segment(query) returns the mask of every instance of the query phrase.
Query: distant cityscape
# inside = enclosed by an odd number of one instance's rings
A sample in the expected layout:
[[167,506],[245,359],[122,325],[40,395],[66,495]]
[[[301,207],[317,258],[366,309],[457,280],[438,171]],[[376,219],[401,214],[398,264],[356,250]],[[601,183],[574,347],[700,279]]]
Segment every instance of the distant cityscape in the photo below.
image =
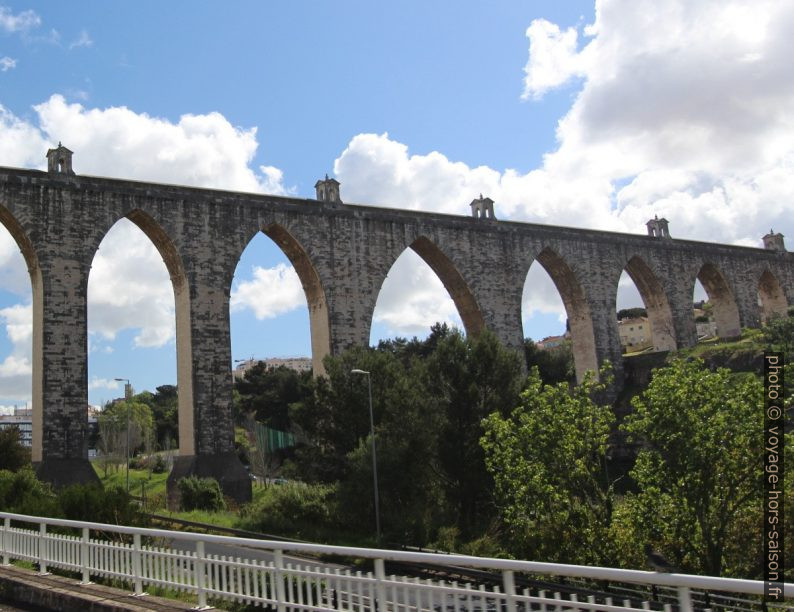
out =
[[[19,432],[21,444],[26,447],[32,448],[32,409],[27,407],[15,407],[12,414],[4,414],[0,415],[0,430],[16,427]],[[88,418],[89,440],[97,438],[98,430],[98,415],[100,410],[93,406],[87,406]],[[96,453],[96,449],[89,449],[89,456],[94,456]]]
[[[654,346],[651,326],[647,315],[622,318],[617,321],[620,342],[624,353],[633,353],[653,350]],[[708,301],[695,302],[693,311],[695,320],[697,339],[701,341],[717,336],[716,324],[707,307]],[[558,348],[570,339],[570,334],[567,330],[563,335],[548,336],[537,342],[536,346],[543,351]]]
[[252,357],[250,359],[238,361],[232,373],[234,380],[242,379],[247,371],[260,362],[262,362],[269,368],[285,367],[300,372],[310,372],[312,369],[312,358],[304,357],[273,358],[259,359]]

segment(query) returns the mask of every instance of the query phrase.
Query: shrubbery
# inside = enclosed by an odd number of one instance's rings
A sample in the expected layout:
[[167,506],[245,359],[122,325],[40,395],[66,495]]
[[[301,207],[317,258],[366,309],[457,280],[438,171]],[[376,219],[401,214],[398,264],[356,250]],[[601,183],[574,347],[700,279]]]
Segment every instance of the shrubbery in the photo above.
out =
[[153,473],[161,474],[166,472],[168,468],[168,464],[163,456],[159,454],[155,456],[153,463],[151,467]]
[[128,493],[122,487],[111,487],[104,489],[98,483],[89,483],[70,486],[60,490],[57,494],[59,504],[64,518],[76,520],[88,520],[92,522],[125,525],[134,525],[139,523],[139,514]]
[[226,506],[220,487],[216,479],[208,478],[200,478],[193,476],[179,480],[178,484],[180,495],[182,510],[187,511],[197,510],[214,511],[224,510]]
[[102,488],[98,483],[84,484],[77,484],[54,491],[51,486],[38,480],[31,468],[27,467],[15,472],[0,469],[0,510],[27,515],[78,520],[88,520],[101,523],[129,525],[141,524],[141,518],[137,508],[126,491],[118,487]]
[[14,472],[0,469],[0,510],[15,513],[42,516],[60,516],[60,509],[57,499],[50,486],[38,480],[30,466]]
[[30,463],[30,450],[20,443],[19,431],[17,427],[0,428],[0,469],[15,471],[22,468]]
[[242,524],[245,529],[267,533],[286,533],[305,538],[313,538],[327,530],[337,528],[338,520],[335,486],[323,484],[308,484],[300,482],[289,482],[284,484],[269,486],[262,497],[244,509]]

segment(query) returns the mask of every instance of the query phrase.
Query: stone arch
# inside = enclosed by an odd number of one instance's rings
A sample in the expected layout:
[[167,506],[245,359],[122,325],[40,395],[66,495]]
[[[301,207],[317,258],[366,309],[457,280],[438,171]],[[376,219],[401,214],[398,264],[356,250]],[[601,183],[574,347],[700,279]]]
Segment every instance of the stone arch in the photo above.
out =
[[598,372],[598,362],[592,316],[590,308],[583,289],[572,269],[562,257],[552,249],[546,247],[536,256],[536,260],[541,264],[551,278],[562,299],[568,319],[577,381],[581,383],[587,371],[593,371]]
[[740,320],[738,307],[733,293],[725,278],[718,268],[713,263],[704,263],[696,276],[705,290],[711,304],[712,304],[717,334],[721,338],[731,338],[741,336]]
[[179,455],[195,455],[196,447],[195,438],[192,341],[190,323],[190,291],[182,259],[172,240],[156,220],[141,209],[135,209],[124,215],[144,232],[158,251],[164,262],[168,271],[174,291],[176,334],[178,407]]
[[675,330],[671,308],[665,291],[655,274],[643,259],[636,255],[630,258],[625,268],[627,273],[637,288],[647,311],[653,337],[654,351],[668,351],[677,349]]
[[485,320],[482,312],[469,286],[449,257],[433,242],[425,236],[419,236],[408,246],[423,259],[439,278],[455,304],[467,335],[476,337],[485,327]]
[[307,301],[309,315],[313,371],[315,376],[324,374],[323,358],[331,352],[330,322],[326,294],[320,277],[306,250],[290,232],[283,226],[277,223],[272,223],[262,228],[262,232],[275,242],[286,256],[295,270],[301,282]]
[[772,318],[776,316],[785,316],[788,308],[788,302],[784,290],[775,275],[771,273],[769,269],[765,269],[760,276],[758,286],[758,295],[761,313],[761,322],[765,323]]
[[22,226],[8,209],[0,204],[0,222],[9,232],[15,241],[25,261],[30,276],[32,292],[32,382],[31,398],[32,418],[32,440],[31,459],[36,463],[43,461],[43,285],[41,267],[33,244]]

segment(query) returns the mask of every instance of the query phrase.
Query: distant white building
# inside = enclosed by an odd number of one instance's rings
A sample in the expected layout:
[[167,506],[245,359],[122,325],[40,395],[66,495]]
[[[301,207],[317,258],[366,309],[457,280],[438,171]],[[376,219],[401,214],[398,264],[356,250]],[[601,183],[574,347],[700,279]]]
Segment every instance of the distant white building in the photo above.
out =
[[0,415],[0,429],[4,430],[13,427],[17,427],[20,435],[20,441],[24,447],[32,447],[32,409],[14,407],[14,414]]
[[[15,427],[19,430],[21,445],[32,448],[32,409],[14,407],[14,414],[0,415],[0,429],[5,429]],[[97,415],[98,411],[96,407],[88,405],[88,425],[89,435],[98,431]],[[90,455],[92,449],[88,449]]]
[[247,360],[241,361],[235,368],[232,373],[235,380],[242,379],[247,371],[261,361],[269,368],[277,368],[282,366],[300,372],[312,372],[312,359],[304,357],[291,357],[289,358],[269,358],[260,360],[252,358]]
[[541,350],[546,350],[556,348],[561,346],[569,339],[569,334],[566,333],[565,335],[561,335],[551,336],[546,337],[536,343],[537,348]]
[[653,346],[653,341],[650,323],[646,317],[639,317],[635,318],[629,318],[618,321],[618,327],[620,342],[624,352],[634,352],[646,349]]

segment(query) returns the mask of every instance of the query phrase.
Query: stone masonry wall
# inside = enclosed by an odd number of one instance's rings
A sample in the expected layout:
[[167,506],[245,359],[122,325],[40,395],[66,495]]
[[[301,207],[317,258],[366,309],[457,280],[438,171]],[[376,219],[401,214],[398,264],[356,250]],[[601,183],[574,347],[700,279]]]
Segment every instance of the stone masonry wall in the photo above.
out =
[[253,236],[261,230],[275,240],[295,266],[309,300],[314,366],[320,372],[322,357],[369,341],[373,312],[380,289],[395,259],[411,247],[435,270],[455,302],[469,334],[490,328],[506,346],[522,347],[521,296],[529,268],[536,259],[547,269],[568,308],[579,375],[608,358],[621,373],[621,350],[615,317],[617,282],[628,263],[658,328],[679,348],[695,342],[692,300],[695,279],[700,277],[715,304],[720,335],[738,335],[739,327],[759,325],[758,286],[765,269],[780,285],[790,305],[794,302],[794,257],[785,252],[661,238],[325,202],[4,168],[0,168],[0,219],[14,234],[35,277],[40,272],[41,320],[33,334],[42,340],[34,349],[34,380],[42,381],[34,399],[34,459],[40,462],[86,461],[87,350],[86,291],[89,270],[100,241],[117,220],[126,217],[138,224],[158,248],[169,270],[177,297],[177,341],[181,453],[186,456],[233,457],[233,439],[229,302],[231,282],[239,258]]

